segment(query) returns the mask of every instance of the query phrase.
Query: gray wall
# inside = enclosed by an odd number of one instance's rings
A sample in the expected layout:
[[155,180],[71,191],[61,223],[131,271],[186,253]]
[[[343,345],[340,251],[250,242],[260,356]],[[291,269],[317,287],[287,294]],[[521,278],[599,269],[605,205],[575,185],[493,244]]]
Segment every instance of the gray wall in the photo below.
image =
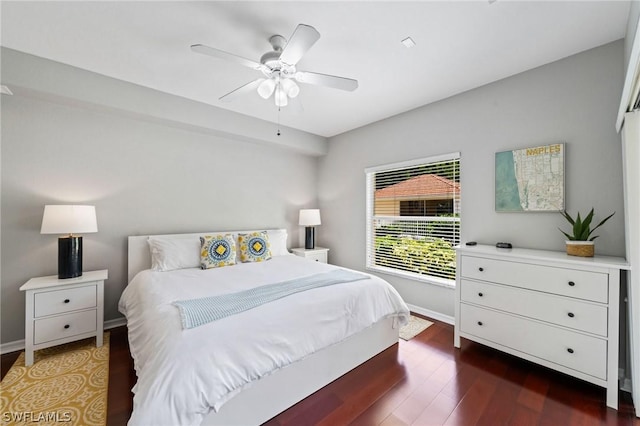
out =
[[[136,118],[131,113],[65,99],[16,86],[15,96],[2,96],[1,162],[2,184],[1,224],[2,248],[1,305],[2,343],[24,338],[24,295],[18,289],[30,277],[57,274],[57,236],[39,234],[44,204],[86,203],[96,205],[99,233],[84,235],[84,270],[109,269],[105,290],[105,320],[118,318],[117,301],[126,284],[126,236],[139,234],[189,232],[212,230],[287,227],[290,234],[290,244],[297,246],[299,238],[297,215],[299,207],[315,207],[317,166],[315,157],[273,144],[261,144],[232,139],[177,127],[174,123]],[[165,96],[162,107],[167,113],[184,100]],[[158,95],[138,86],[135,91],[137,97]]]
[[[288,227],[293,245],[299,244],[297,212],[300,207],[315,207],[318,200],[324,222],[317,232],[318,245],[331,247],[330,262],[364,270],[365,167],[457,151],[462,153],[462,239],[491,243],[502,239],[524,247],[563,250],[563,238],[556,228],[565,224],[557,213],[496,214],[493,208],[493,172],[494,152],[555,142],[567,143],[567,208],[572,211],[594,207],[600,216],[614,210],[618,212],[604,228],[595,250],[601,254],[624,255],[622,186],[620,140],[613,127],[622,87],[624,52],[622,40],[332,138],[326,157],[314,158],[324,151],[323,140],[294,130],[286,143],[258,140],[268,127],[263,121],[248,129],[246,117],[234,117],[181,99],[38,60],[38,67],[12,65],[25,59],[3,49],[3,83],[14,86],[15,97],[2,96],[1,196],[1,279],[2,343],[18,340],[24,337],[24,297],[17,289],[30,277],[57,273],[56,236],[39,234],[43,206],[48,203],[91,203],[97,206],[99,233],[85,235],[85,270],[108,268],[110,277],[106,284],[106,320],[117,318],[116,303],[126,283],[126,235],[228,228]],[[447,315],[453,315],[453,290],[385,275],[410,304]],[[55,81],[42,86],[42,68],[55,67]],[[73,89],[74,82],[84,82],[83,90]]]
[[[331,247],[331,263],[362,270],[365,264],[365,167],[461,151],[461,208],[462,240],[493,244],[498,241],[510,241],[516,246],[541,249],[564,250],[564,238],[557,228],[566,224],[558,213],[495,213],[494,208],[494,152],[560,142],[566,142],[566,207],[572,213],[596,207],[596,219],[616,210],[616,215],[604,226],[596,245],[596,254],[624,255],[624,222],[620,138],[614,126],[623,80],[623,41],[618,41],[559,61],[329,139],[329,154],[319,160],[319,184],[318,195],[323,221],[318,237],[320,245]],[[381,274],[395,286],[408,303],[453,317],[453,289]]]

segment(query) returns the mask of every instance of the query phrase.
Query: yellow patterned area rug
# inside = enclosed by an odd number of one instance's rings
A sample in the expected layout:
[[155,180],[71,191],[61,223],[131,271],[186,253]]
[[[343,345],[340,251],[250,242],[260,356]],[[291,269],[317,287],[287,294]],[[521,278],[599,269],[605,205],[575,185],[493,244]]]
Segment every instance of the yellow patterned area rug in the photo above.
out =
[[109,366],[109,333],[105,331],[103,347],[95,348],[95,337],[36,351],[34,364],[28,367],[24,365],[24,351],[17,359],[0,384],[0,421],[2,425],[63,425],[102,426],[106,425]]
[[401,327],[400,332],[400,337],[404,340],[410,340],[433,324],[433,322],[424,319],[416,316],[411,315],[407,324]]

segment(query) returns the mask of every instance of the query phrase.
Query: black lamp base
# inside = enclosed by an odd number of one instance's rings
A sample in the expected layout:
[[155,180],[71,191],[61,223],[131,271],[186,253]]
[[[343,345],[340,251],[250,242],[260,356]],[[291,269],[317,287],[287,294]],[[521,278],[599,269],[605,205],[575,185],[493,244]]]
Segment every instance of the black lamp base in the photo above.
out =
[[313,249],[315,248],[314,233],[314,227],[306,227],[305,230],[305,249]]
[[82,275],[82,237],[78,236],[69,236],[67,237],[60,237],[58,241],[58,278],[61,279],[74,278]]

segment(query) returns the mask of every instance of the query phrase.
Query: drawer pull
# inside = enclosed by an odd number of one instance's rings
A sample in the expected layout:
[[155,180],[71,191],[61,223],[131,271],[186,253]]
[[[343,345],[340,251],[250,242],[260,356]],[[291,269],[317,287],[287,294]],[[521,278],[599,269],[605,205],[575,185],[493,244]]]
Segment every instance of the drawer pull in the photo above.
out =
[[483,293],[481,292],[479,292],[478,295],[479,297],[483,297]]
[[69,323],[68,325],[67,323],[65,326],[64,324],[64,329],[69,329],[70,327]]
[[64,301],[65,305],[66,303],[70,303],[70,299],[65,299]]
[[481,273],[482,271],[483,273],[484,269],[483,267],[479,267],[478,269]]
[[480,326],[483,326],[483,322],[479,321],[476,323]]
[[568,315],[571,319],[572,318],[575,316],[574,313],[570,312],[569,311]]
[[573,354],[574,352],[575,351],[571,348],[568,348],[567,351],[568,353]]
[[571,281],[570,282],[569,280],[568,285],[573,287],[574,285],[575,287],[575,282]]

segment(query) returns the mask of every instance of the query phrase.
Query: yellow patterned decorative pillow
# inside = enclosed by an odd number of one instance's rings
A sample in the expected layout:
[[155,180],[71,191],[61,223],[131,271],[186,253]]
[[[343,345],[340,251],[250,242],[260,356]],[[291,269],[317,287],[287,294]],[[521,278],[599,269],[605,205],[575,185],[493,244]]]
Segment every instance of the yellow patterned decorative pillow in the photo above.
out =
[[257,262],[269,260],[272,256],[268,236],[266,231],[256,232],[246,234],[238,234],[239,256],[241,262]]
[[226,266],[235,265],[236,261],[236,251],[235,242],[232,234],[219,234],[217,235],[209,235],[200,237],[201,247],[200,257],[201,261],[200,265],[201,269],[207,269]]

